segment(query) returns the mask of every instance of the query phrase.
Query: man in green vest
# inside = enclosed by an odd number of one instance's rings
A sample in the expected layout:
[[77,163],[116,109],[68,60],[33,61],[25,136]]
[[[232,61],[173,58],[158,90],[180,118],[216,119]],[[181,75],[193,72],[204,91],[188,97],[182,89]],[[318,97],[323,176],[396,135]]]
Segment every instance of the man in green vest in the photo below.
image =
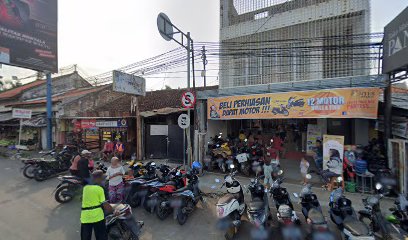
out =
[[114,211],[110,204],[105,200],[105,195],[104,190],[101,186],[104,178],[103,172],[101,170],[97,170],[92,173],[92,182],[88,185],[84,186],[83,190],[82,203],[82,208],[80,220],[81,220],[81,240],[91,240],[92,236],[92,231],[94,231],[95,237],[96,240],[107,240],[108,238],[105,221],[104,209],[106,213],[111,213]]

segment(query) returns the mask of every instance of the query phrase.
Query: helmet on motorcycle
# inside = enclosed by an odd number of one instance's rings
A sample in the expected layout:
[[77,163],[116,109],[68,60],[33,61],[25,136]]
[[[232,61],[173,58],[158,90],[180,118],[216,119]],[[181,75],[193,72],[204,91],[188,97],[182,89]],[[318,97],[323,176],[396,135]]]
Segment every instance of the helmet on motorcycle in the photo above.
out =
[[226,175],[224,178],[225,182],[231,184],[233,183],[233,180],[231,176],[230,175]]

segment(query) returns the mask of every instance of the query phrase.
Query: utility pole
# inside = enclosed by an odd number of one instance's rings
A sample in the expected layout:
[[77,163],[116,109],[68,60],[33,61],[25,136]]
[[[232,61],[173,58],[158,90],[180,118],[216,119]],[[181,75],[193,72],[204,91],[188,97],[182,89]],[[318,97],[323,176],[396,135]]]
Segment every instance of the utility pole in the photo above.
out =
[[384,144],[388,151],[389,151],[388,146],[388,141],[391,137],[392,133],[392,91],[391,78],[391,74],[386,74],[386,87],[384,90],[384,140]]
[[46,93],[46,101],[47,119],[47,149],[51,150],[53,146],[52,134],[52,89],[52,84],[51,73],[47,72],[49,73],[46,73],[46,87],[47,85]]
[[202,50],[201,52],[202,54],[201,58],[203,62],[203,71],[202,75],[204,79],[204,87],[206,87],[206,66],[208,63],[208,61],[206,57],[206,53],[205,46],[202,46]]

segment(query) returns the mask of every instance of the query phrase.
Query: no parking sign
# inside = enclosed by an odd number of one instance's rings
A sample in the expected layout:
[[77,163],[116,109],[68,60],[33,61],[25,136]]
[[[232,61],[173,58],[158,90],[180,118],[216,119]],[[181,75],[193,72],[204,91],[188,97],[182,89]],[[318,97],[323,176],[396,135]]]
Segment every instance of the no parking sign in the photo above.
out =
[[194,106],[196,102],[196,98],[194,93],[190,91],[189,91],[182,93],[182,100],[181,98],[182,104],[182,106],[185,108],[194,108]]

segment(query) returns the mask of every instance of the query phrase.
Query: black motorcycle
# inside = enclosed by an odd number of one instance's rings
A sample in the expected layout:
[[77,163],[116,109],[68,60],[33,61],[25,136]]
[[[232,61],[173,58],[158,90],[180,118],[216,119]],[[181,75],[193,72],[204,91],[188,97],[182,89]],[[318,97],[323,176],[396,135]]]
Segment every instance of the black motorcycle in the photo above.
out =
[[295,97],[290,97],[288,100],[287,109],[290,109],[292,107],[303,107],[305,104],[304,99],[299,99],[295,100]]
[[25,177],[29,179],[33,179],[35,170],[36,169],[38,165],[37,163],[43,161],[43,159],[40,159],[48,156],[50,156],[54,157],[56,153],[54,148],[53,150],[45,152],[40,152],[41,155],[42,153],[41,158],[39,159],[24,159],[20,161],[25,165],[21,168],[21,170],[24,176]]
[[287,116],[289,115],[289,111],[288,111],[287,107],[285,107],[282,103],[280,107],[275,107],[272,109],[272,113],[275,115],[282,115]]
[[[400,230],[390,223],[383,217],[380,206],[380,199],[384,195],[381,194],[377,195],[373,195],[363,199],[363,203],[366,209],[359,211],[359,220],[364,222],[368,219],[368,224],[375,235],[378,235],[381,239],[394,240],[403,240],[404,238]],[[375,188],[379,191],[381,191],[382,185],[377,183]]]
[[[277,211],[278,211],[277,216],[279,222],[284,224],[285,225],[290,225],[293,223],[300,224],[300,221],[296,214],[288,192],[286,188],[281,186],[283,182],[284,178],[280,177],[278,177],[272,184],[272,185],[270,189],[270,193],[274,201]],[[283,174],[283,170],[279,170],[279,175]]]
[[[201,191],[198,186],[199,182],[198,174],[198,170],[194,169],[192,171],[187,173],[188,184],[187,187],[180,189],[176,191],[172,194],[172,199],[170,203],[175,210],[175,217],[180,225],[184,225],[187,221],[188,217],[194,210],[199,201],[204,202]],[[160,203],[163,204],[169,204],[168,202],[166,203]],[[160,209],[160,204],[159,207]]]
[[37,164],[37,168],[33,171],[34,173],[34,179],[38,181],[43,181],[60,173],[67,171],[71,165],[71,160],[75,154],[66,147],[64,147],[64,149],[59,153],[55,155],[55,160],[53,160],[47,161],[49,160],[39,161]]
[[330,209],[329,211],[332,222],[336,224],[339,229],[344,235],[346,240],[351,239],[359,239],[359,237],[363,239],[371,240],[375,239],[368,227],[362,222],[358,219],[353,207],[352,208],[352,203],[349,199],[344,196],[342,188],[338,188],[331,193],[330,197],[330,201],[329,205]]
[[252,224],[258,228],[262,227],[267,228],[267,219],[270,218],[270,211],[267,193],[263,184],[260,183],[260,177],[256,177],[255,179],[251,179],[251,182],[246,191],[251,193],[251,201],[248,205],[247,210],[247,215],[249,220]]
[[136,222],[132,214],[132,210],[130,206],[125,204],[111,204],[112,208],[114,208],[117,214],[111,214],[106,217],[106,226],[109,240],[117,239],[118,240],[138,240],[142,227],[145,224],[141,221]]
[[[67,203],[71,201],[75,196],[76,195],[80,194],[83,186],[88,183],[83,181],[83,179],[79,177],[75,176],[59,176],[58,179],[60,182],[57,186],[54,191],[55,192],[54,197],[56,201],[63,204],[63,203]],[[106,173],[107,169],[103,162],[100,161],[95,163],[95,170],[100,170],[105,173]]]

